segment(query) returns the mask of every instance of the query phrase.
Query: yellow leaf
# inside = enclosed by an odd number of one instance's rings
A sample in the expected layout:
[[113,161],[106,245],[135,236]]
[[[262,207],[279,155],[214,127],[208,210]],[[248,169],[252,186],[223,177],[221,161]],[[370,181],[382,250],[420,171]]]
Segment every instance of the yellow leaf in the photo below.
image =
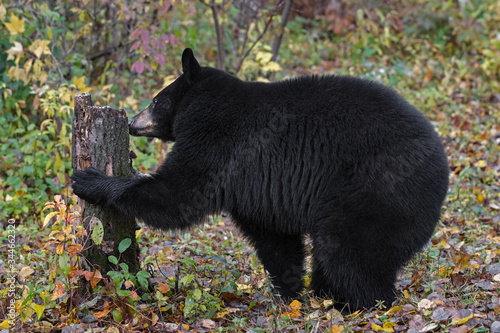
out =
[[118,328],[114,326],[113,326],[109,328],[105,331],[108,333],[118,333],[120,332]]
[[399,311],[402,309],[402,306],[397,306],[393,307],[385,313],[386,315],[398,312]]
[[25,62],[24,66],[23,66],[26,72],[26,74],[30,74],[29,73],[32,67],[33,61],[33,59],[30,59]]
[[239,292],[240,291],[251,290],[252,286],[249,284],[237,284]]
[[479,203],[482,203],[484,201],[485,197],[484,196],[480,194],[480,195],[477,196],[477,199]]
[[262,70],[266,71],[275,72],[282,71],[282,69],[280,65],[277,62],[273,61],[268,62],[270,63],[265,64],[262,68]]
[[187,332],[189,329],[189,325],[185,324],[182,324],[182,325]]
[[466,323],[471,319],[473,318],[473,314],[470,314],[470,315],[466,317],[461,319],[459,318],[453,318],[452,321],[452,325],[453,325],[457,326],[462,325]]
[[487,161],[485,160],[480,160],[476,162],[475,161],[474,166],[477,167],[482,168],[486,167],[487,163]]
[[340,333],[344,331],[344,326],[338,325],[332,325],[330,329],[332,333]]
[[37,305],[39,304],[32,303],[31,306],[35,311],[39,320],[40,320],[45,308],[45,304]]
[[409,290],[404,290],[404,296],[405,298],[409,298],[410,296],[409,292],[407,291]]
[[7,319],[3,321],[0,325],[0,327],[7,330],[8,328],[9,330],[9,320]]
[[311,280],[312,279],[308,276],[304,278],[304,286],[307,288],[309,288]]
[[43,227],[46,227],[51,219],[59,213],[60,212],[52,212],[50,213],[46,216],[44,220]]
[[372,329],[378,331],[383,331],[383,328],[382,327],[378,325],[373,322],[372,323]]
[[9,68],[8,75],[10,79],[22,80],[24,83],[28,83],[28,79],[26,73],[26,72],[24,69],[17,66],[13,66]]
[[35,272],[32,268],[28,266],[24,266],[20,271],[19,276],[23,278],[24,278],[30,275]]
[[9,31],[11,35],[16,35],[21,33],[24,32],[25,28],[24,19],[20,20],[17,16],[12,14],[11,16],[10,23],[4,22],[4,24],[7,28]]
[[67,225],[62,227],[62,230],[66,236],[67,237],[73,236],[72,235],[73,228],[72,225]]
[[37,58],[39,58],[43,55],[49,55],[52,53],[51,52],[48,46],[50,42],[49,40],[45,40],[37,39],[30,45],[28,49],[35,54]]
[[256,56],[256,60],[262,65],[264,65],[270,62],[272,57],[272,53],[268,52],[259,51]]
[[73,83],[77,89],[81,92],[88,92],[89,89],[85,83],[85,76],[80,76],[82,77],[76,77],[73,79]]
[[52,31],[51,27],[47,27],[47,35],[49,40],[52,40]]
[[390,322],[388,321],[383,324],[383,329],[385,332],[389,332],[390,333],[394,332],[394,326],[396,326],[396,323]]

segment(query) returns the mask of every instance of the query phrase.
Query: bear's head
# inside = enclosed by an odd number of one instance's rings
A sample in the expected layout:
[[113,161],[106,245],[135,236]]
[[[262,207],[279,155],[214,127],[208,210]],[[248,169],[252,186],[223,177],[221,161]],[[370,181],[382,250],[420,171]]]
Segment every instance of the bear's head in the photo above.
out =
[[129,120],[129,133],[134,136],[156,137],[164,141],[175,141],[175,136],[173,132],[174,121],[179,110],[179,105],[186,93],[196,82],[200,80],[202,69],[195,58],[191,49],[187,47],[182,54],[182,64],[183,74],[154,97],[150,105],[140,113]]

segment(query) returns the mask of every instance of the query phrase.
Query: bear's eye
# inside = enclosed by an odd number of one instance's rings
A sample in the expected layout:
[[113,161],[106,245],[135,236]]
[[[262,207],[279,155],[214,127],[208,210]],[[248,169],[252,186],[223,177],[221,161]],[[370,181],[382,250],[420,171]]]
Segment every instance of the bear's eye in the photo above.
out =
[[157,103],[157,99],[155,97],[153,100],[154,105],[155,104]]

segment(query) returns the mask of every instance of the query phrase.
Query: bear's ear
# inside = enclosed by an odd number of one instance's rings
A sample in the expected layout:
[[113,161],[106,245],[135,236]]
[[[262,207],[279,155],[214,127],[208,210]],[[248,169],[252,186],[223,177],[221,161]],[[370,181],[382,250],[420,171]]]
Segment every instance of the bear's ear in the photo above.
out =
[[198,74],[200,72],[201,68],[199,64],[195,58],[193,54],[193,52],[190,48],[186,48],[183,52],[182,57],[182,64],[183,72],[189,81],[191,81],[195,79],[195,78]]

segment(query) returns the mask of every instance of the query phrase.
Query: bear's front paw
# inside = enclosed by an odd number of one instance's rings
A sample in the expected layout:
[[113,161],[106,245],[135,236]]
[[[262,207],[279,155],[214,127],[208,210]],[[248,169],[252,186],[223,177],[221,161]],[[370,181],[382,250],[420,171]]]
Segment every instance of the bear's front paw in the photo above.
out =
[[105,189],[105,185],[107,176],[98,170],[94,168],[88,168],[83,171],[74,171],[73,175],[71,178],[73,182],[72,186],[73,188],[73,192],[79,197],[90,203],[95,204],[104,205],[107,203]]

